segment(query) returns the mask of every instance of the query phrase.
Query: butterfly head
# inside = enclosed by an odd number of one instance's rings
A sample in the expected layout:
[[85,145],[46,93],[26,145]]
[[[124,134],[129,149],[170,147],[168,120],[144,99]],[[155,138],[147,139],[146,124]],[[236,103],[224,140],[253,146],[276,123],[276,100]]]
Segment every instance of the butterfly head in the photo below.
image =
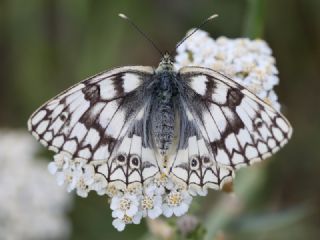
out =
[[168,71],[173,71],[173,62],[171,57],[169,53],[165,53],[162,58],[158,67],[156,70],[157,72]]

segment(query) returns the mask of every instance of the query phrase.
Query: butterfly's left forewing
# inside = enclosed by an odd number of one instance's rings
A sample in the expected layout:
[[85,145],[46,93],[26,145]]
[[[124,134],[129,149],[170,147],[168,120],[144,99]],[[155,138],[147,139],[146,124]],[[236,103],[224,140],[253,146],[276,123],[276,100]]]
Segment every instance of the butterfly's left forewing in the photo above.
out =
[[187,67],[181,69],[178,76],[185,86],[185,92],[183,96],[185,102],[199,130],[212,159],[217,164],[231,169],[235,169],[269,157],[287,143],[292,133],[292,129],[289,123],[283,115],[275,110],[244,87],[219,73],[207,68],[195,67]]
[[[152,67],[131,66],[116,69],[102,73],[83,81],[50,100],[36,111],[30,118],[28,122],[28,128],[41,143],[57,153],[63,153],[71,159],[81,159],[87,162],[99,162],[99,166],[94,168],[99,172],[110,182],[121,183],[125,185],[135,182],[140,182],[156,174],[158,170],[156,161],[152,152],[145,143],[144,135],[133,127],[143,118],[146,98],[140,91],[154,75],[154,71]],[[149,171],[142,171],[149,168]]]

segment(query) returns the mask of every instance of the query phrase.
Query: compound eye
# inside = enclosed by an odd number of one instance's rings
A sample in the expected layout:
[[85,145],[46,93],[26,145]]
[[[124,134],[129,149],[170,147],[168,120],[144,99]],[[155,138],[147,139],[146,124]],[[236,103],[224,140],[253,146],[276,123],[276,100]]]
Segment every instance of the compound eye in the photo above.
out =
[[123,154],[119,154],[116,158],[116,159],[118,163],[118,164],[123,165],[126,163],[126,159],[127,157]]
[[207,156],[202,156],[202,164],[207,167],[207,166],[211,166],[212,164],[212,163],[209,157]]
[[199,166],[199,161],[198,157],[192,157],[190,161],[190,168],[193,170],[197,170]]
[[130,167],[133,168],[139,168],[140,166],[140,160],[139,156],[135,155],[131,155],[130,158]]

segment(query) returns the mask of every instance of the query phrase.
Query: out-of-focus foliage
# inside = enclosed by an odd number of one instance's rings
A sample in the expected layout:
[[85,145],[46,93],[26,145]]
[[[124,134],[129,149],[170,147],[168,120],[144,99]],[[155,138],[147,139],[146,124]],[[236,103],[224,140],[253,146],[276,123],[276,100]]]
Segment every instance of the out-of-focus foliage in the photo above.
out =
[[[208,197],[199,200],[193,211],[207,229],[207,236],[211,239],[320,239],[320,213],[319,209],[320,199],[319,183],[320,163],[320,112],[319,108],[320,70],[320,1],[316,0],[223,0],[205,0],[201,1],[169,0],[156,1],[144,0],[135,1],[129,0],[114,1],[96,0],[1,0],[0,8],[0,127],[25,127],[28,116],[43,102],[76,82],[102,70],[122,65],[157,65],[160,55],[125,22],[116,16],[120,12],[126,13],[163,49],[171,50],[188,30],[213,13],[218,13],[220,17],[204,28],[215,38],[223,35],[232,38],[247,36],[254,37],[263,37],[273,49],[280,75],[280,83],[276,90],[282,104],[284,113],[292,123],[294,130],[293,138],[288,145],[271,159],[255,167],[240,171],[235,181],[235,195],[211,191]],[[91,194],[87,199],[77,198],[70,216],[73,228],[72,239],[135,239],[141,237],[145,239],[154,239],[153,235],[147,233],[148,229],[146,224],[130,226],[122,233],[117,233],[111,225],[111,218],[106,199]]]

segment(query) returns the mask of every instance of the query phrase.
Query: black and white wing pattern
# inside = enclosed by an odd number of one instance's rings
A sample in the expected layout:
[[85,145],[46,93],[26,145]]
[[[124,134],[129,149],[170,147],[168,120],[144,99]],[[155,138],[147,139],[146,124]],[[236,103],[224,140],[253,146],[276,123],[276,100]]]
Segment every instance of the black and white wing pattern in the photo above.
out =
[[[134,127],[139,121],[144,113],[147,96],[142,101],[140,91],[154,74],[154,69],[150,67],[134,66],[118,68],[98,74],[77,84],[50,100],[37,110],[30,118],[28,122],[29,131],[45,146],[57,153],[63,153],[75,160],[79,159],[84,160],[88,163],[96,163],[96,170],[104,175],[108,182],[119,182],[127,185],[132,182],[141,182],[150,177],[158,171],[157,164],[151,149],[147,148],[143,141],[141,132],[135,131]],[[148,173],[144,173],[143,168],[149,168]]]
[[171,157],[170,164],[170,176],[175,180],[180,183],[190,191],[199,194],[206,194],[206,189],[211,188],[217,190],[222,188],[226,182],[231,182],[234,176],[234,171],[218,164],[213,159],[212,152],[206,141],[197,130],[199,128],[195,124],[195,120],[190,118],[187,120],[189,125],[186,129],[190,131],[188,135],[184,135],[180,140],[176,154]]
[[208,141],[202,134],[202,131],[205,131],[194,112],[201,111],[201,103],[189,95],[194,93],[187,85],[186,88],[180,88],[180,93],[178,103],[181,105],[176,108],[179,109],[179,140],[176,147],[177,151],[169,160],[169,173],[172,178],[193,193],[201,195],[206,194],[208,187],[217,190],[222,188],[226,182],[232,181],[234,174],[234,170],[216,163]]
[[[244,87],[221,74],[210,69],[198,67],[185,67],[180,70],[178,76],[185,86],[183,100],[186,104],[186,111],[188,111],[189,120],[195,122],[201,136],[201,143],[198,139],[199,153],[200,153],[200,145],[209,152],[208,155],[212,161],[222,167],[226,167],[229,169],[237,169],[269,157],[287,143],[292,134],[292,129],[289,123],[283,115],[275,110]],[[207,154],[199,154],[200,159],[205,157]]]

